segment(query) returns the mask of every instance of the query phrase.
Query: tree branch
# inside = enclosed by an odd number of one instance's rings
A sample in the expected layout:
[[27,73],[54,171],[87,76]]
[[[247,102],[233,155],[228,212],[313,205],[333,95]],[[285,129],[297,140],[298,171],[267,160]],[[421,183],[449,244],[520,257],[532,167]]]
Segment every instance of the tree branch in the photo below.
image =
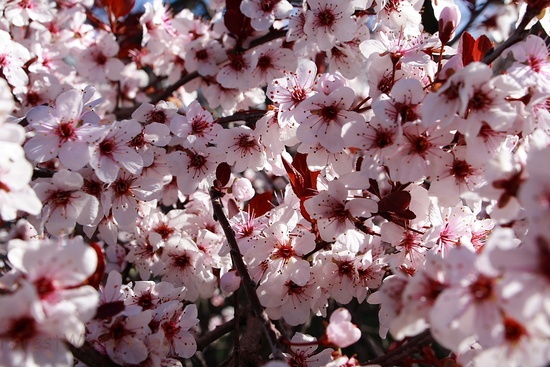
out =
[[197,345],[197,350],[202,350],[209,345],[234,329],[238,319],[234,318],[218,326],[214,329],[196,339]]
[[162,100],[165,100],[171,96],[175,91],[188,82],[194,79],[199,76],[198,72],[194,72],[190,73],[183,76],[175,83],[167,87],[165,91],[159,96],[151,101],[152,104],[155,104]]
[[434,341],[429,330],[427,330],[422,333],[412,338],[407,342],[401,346],[391,351],[386,354],[368,361],[365,365],[377,364],[383,367],[388,367],[396,365],[404,359],[421,350],[424,345],[434,342]]
[[252,310],[255,316],[261,323],[263,331],[268,341],[274,358],[280,360],[284,360],[275,327],[265,312],[260,302],[255,290],[254,283],[250,277],[245,263],[244,262],[233,231],[229,222],[225,215],[221,201],[222,193],[214,187],[211,187],[210,192],[215,218],[221,225],[231,249],[230,252],[233,262],[242,279],[241,285],[244,289]]
[[508,48],[518,42],[525,39],[529,33],[525,29],[526,27],[533,18],[538,15],[537,11],[529,6],[528,6],[526,11],[520,23],[513,33],[496,49],[492,52],[484,57],[482,61],[483,62],[488,65],[492,63],[497,58]]
[[121,367],[114,362],[106,355],[102,354],[95,350],[91,344],[87,342],[83,346],[78,348],[69,343],[67,343],[70,350],[74,357],[85,364],[90,367]]

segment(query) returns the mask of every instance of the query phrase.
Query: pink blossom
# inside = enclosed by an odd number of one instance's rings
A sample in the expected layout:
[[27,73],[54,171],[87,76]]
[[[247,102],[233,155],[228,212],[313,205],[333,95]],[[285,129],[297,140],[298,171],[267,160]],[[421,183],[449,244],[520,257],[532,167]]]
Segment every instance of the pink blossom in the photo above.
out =
[[38,196],[44,203],[41,215],[41,220],[44,224],[47,231],[51,234],[57,236],[67,235],[73,230],[77,222],[83,225],[92,225],[98,215],[99,205],[97,198],[82,191],[83,179],[80,174],[66,170],[60,170],[54,174],[51,180],[35,181],[33,187]]
[[62,164],[70,169],[79,170],[89,162],[90,157],[88,146],[99,139],[104,129],[97,125],[99,117],[96,113],[85,108],[85,102],[83,93],[73,90],[62,93],[56,99],[54,108],[43,106],[35,107],[26,114],[30,125],[36,133],[25,145],[25,149],[30,159],[40,162],[48,161],[58,156]]
[[331,354],[334,350],[329,348],[325,349],[318,353],[315,353],[318,348],[314,345],[308,345],[301,346],[298,344],[313,343],[317,341],[315,337],[297,332],[291,339],[291,343],[296,343],[297,345],[291,345],[292,354],[285,354],[286,359],[290,365],[301,365],[311,367],[322,367],[332,360]]
[[143,166],[143,160],[139,154],[128,145],[136,135],[141,134],[141,127],[137,121],[129,120],[124,121],[115,121],[104,136],[91,147],[90,165],[94,170],[99,179],[106,183],[111,183],[115,181],[118,176],[121,169],[124,168],[130,172],[136,174],[140,172]]
[[244,0],[240,5],[240,9],[246,17],[251,18],[251,24],[253,28],[260,31],[268,29],[273,23],[275,19],[282,19],[289,15],[293,8],[289,2],[285,0]]
[[306,21],[304,25],[304,33],[317,41],[318,46],[322,51],[326,51],[333,47],[338,42],[345,42],[350,41],[353,37],[357,26],[354,20],[351,16],[353,9],[349,2],[341,3],[334,3],[327,0],[309,0],[308,4],[310,8],[306,13]]

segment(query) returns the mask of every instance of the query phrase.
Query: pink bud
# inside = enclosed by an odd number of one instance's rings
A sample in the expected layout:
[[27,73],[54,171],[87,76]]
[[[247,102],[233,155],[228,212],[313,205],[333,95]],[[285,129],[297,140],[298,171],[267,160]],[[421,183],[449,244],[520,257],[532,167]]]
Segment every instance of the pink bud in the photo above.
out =
[[353,344],[359,340],[361,336],[361,331],[351,321],[351,315],[347,309],[343,308],[339,308],[333,312],[329,320],[329,324],[326,330],[326,336],[329,342],[341,348],[344,348]]
[[442,43],[445,44],[454,36],[454,33],[460,20],[460,12],[457,6],[447,6],[441,11],[439,19],[439,37]]
[[221,276],[220,283],[221,290],[225,293],[229,294],[235,291],[239,288],[241,283],[241,279],[240,275],[238,275],[236,270],[231,270]]
[[236,200],[241,202],[249,200],[255,195],[255,191],[251,183],[248,179],[244,178],[236,178],[232,185],[231,191],[234,196]]

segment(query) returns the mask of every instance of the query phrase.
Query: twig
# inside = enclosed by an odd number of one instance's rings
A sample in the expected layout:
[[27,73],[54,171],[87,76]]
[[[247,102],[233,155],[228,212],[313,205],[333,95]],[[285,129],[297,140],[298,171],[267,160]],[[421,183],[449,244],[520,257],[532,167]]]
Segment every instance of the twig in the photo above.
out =
[[238,121],[255,122],[263,117],[267,112],[266,110],[249,110],[237,112],[229,116],[221,117],[215,121],[219,124],[224,125],[230,122]]
[[454,38],[450,41],[448,43],[449,47],[450,46],[457,42],[465,31],[467,31],[475,21],[488,6],[488,5],[493,1],[489,0],[484,3],[483,4],[479,9],[472,11],[470,17],[466,23],[459,32],[456,33]]
[[[167,87],[165,91],[161,95],[151,101],[152,104],[155,104],[162,100],[165,100],[173,94],[179,88],[195,78],[200,77],[197,71],[185,75],[181,77],[178,81],[171,85]],[[264,36],[254,40],[250,42],[250,46],[248,50],[252,48],[263,44],[275,39],[280,38],[286,36],[287,30],[279,30],[271,32]]]
[[175,91],[188,82],[194,79],[199,76],[198,72],[194,72],[190,73],[183,76],[176,82],[173,84],[167,87],[165,91],[159,96],[157,98],[153,99],[151,103],[155,104],[162,100],[165,100],[171,96]]
[[508,48],[519,41],[523,40],[527,37],[528,33],[525,29],[528,24],[540,11],[537,11],[529,6],[528,6],[526,11],[520,23],[511,36],[502,43],[499,47],[489,54],[484,57],[482,61],[483,62],[488,65],[492,63],[498,57]]
[[67,344],[70,350],[74,357],[85,364],[90,367],[121,367],[114,362],[106,355],[100,353],[94,349],[92,345],[87,342],[83,346],[78,348],[68,343]]
[[393,350],[382,356],[373,359],[367,362],[365,365],[377,364],[383,367],[388,367],[396,365],[404,359],[421,350],[424,345],[432,343],[434,341],[429,330],[427,330],[422,333],[412,338],[407,342],[403,345]]
[[275,327],[269,319],[263,308],[255,291],[252,279],[251,279],[239,248],[232,228],[224,212],[221,201],[222,193],[213,186],[210,190],[210,194],[214,212],[215,218],[221,225],[231,249],[230,252],[233,262],[242,279],[242,286],[249,301],[253,312],[256,318],[260,320],[262,325],[263,331],[269,343],[274,359],[281,360],[285,360],[278,340],[278,338]]
[[236,324],[236,318],[230,320],[225,323],[218,326],[214,329],[210,331],[202,336],[196,339],[197,345],[197,350],[202,350],[213,342],[217,340],[234,329]]

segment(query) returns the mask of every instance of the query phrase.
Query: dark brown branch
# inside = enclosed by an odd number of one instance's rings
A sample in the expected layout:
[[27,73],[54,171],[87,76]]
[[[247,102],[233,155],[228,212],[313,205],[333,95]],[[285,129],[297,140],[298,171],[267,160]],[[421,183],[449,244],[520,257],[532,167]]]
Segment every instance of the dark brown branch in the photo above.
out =
[[488,5],[492,3],[492,1],[487,1],[481,5],[481,7],[472,11],[470,16],[468,20],[464,25],[460,31],[456,33],[455,37],[450,41],[448,43],[449,46],[454,44],[455,43],[461,38],[463,33],[467,31],[488,6]]
[[422,333],[412,338],[407,342],[401,346],[382,356],[373,359],[367,362],[365,365],[377,364],[383,367],[388,367],[393,366],[398,364],[406,358],[420,351],[424,346],[433,342],[434,341],[429,330],[427,330]]
[[219,118],[215,121],[219,124],[224,125],[230,122],[238,121],[255,122],[260,119],[266,114],[267,110],[249,110],[237,112],[229,116]]
[[527,37],[528,33],[525,29],[526,27],[533,18],[538,15],[539,11],[538,12],[534,9],[528,6],[526,11],[520,23],[516,29],[510,37],[505,40],[499,47],[489,54],[484,57],[482,61],[486,64],[489,65],[501,55],[505,50],[513,45],[518,42],[523,40]]
[[196,339],[197,345],[197,350],[202,350],[209,345],[234,329],[236,324],[236,318],[230,320],[225,323],[218,326],[214,329]]
[[194,79],[199,76],[198,72],[194,72],[190,73],[183,76],[176,82],[173,84],[167,87],[165,91],[159,96],[157,98],[153,99],[151,103],[154,104],[158,103],[159,101],[168,99],[175,91],[190,81]]
[[[175,83],[167,87],[165,91],[161,95],[151,101],[152,104],[155,104],[162,100],[166,100],[168,98],[179,88],[195,78],[200,77],[197,71],[190,73],[183,76]],[[286,36],[287,30],[279,30],[270,32],[264,36],[254,40],[250,42],[250,46],[248,49],[261,45],[270,41],[276,39]]]
[[265,312],[256,293],[254,285],[243,259],[235,237],[234,232],[224,212],[221,201],[222,193],[213,186],[210,190],[210,194],[214,212],[215,218],[220,224],[223,230],[229,245],[231,249],[230,252],[233,262],[242,279],[241,285],[244,289],[252,310],[255,316],[261,323],[263,331],[269,343],[274,359],[280,360],[284,360],[284,357],[278,340],[279,340],[275,327]]
[[273,40],[280,38],[285,37],[287,33],[287,29],[281,29],[283,30],[279,30],[271,31],[264,36],[258,38],[250,42],[250,47],[248,48],[252,48],[266,43]]
[[67,344],[70,350],[74,357],[85,364],[90,367],[121,367],[114,362],[106,355],[100,353],[94,349],[92,345],[87,342],[83,346],[78,348],[68,343]]

